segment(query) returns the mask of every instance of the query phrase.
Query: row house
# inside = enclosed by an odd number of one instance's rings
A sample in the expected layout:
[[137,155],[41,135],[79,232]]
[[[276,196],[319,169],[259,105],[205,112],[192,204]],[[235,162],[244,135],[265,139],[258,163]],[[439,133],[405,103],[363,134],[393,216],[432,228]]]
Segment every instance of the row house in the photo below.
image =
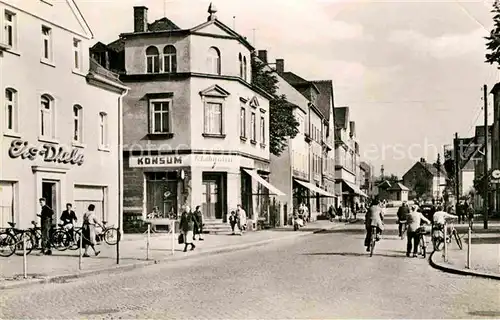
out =
[[360,202],[369,196],[360,189],[360,181],[356,178],[359,174],[359,167],[360,159],[359,144],[356,137],[355,122],[350,120],[349,107],[334,108],[335,114],[335,180],[336,192],[342,195],[341,206],[346,207],[355,208],[355,204]]
[[125,214],[145,216],[156,208],[161,218],[176,218],[185,204],[194,209],[199,204],[208,224],[221,224],[227,221],[227,215],[241,203],[251,221],[256,222],[268,195],[284,195],[280,190],[269,184],[270,165],[269,144],[269,101],[273,96],[251,84],[251,58],[254,48],[246,39],[218,20],[215,7],[210,4],[208,20],[190,29],[182,29],[166,17],[148,24],[147,7],[134,7],[134,31],[121,34],[120,39],[108,45],[98,44],[93,49],[93,54],[114,69],[120,71],[120,79],[131,88],[124,101],[124,184],[124,206]]
[[1,0],[0,5],[0,23],[2,27],[0,35],[0,100],[1,112],[0,133],[3,137],[0,141],[0,228],[8,227],[7,222],[13,221],[21,228],[27,228],[40,210],[38,199],[44,197],[56,214],[52,222],[56,223],[66,203],[72,203],[80,220],[89,204],[95,204],[97,219],[120,225],[121,199],[120,183],[121,173],[120,142],[121,136],[120,117],[122,97],[127,89],[114,74],[106,70],[94,60],[90,59],[88,50],[93,34],[75,2],[71,0],[55,1],[27,1]]
[[316,219],[317,215],[326,211],[330,205],[335,205],[334,180],[333,153],[330,152],[334,133],[330,129],[330,125],[333,121],[333,86],[331,81],[318,81],[314,82],[318,91],[316,98],[319,106],[329,116],[327,122],[309,98],[296,82],[291,81],[291,73],[284,73],[284,59],[277,59],[273,70],[267,59],[267,51],[259,50],[258,59],[267,65],[269,70],[275,71],[279,93],[285,95],[296,119],[299,124],[299,133],[293,138],[289,138],[285,149],[280,156],[271,155],[271,173],[270,182],[286,194],[278,199],[286,205],[283,209],[280,219],[284,224],[291,224],[293,209],[297,209],[300,203],[304,203],[309,207],[312,220]]
[[372,165],[365,161],[360,161],[359,166],[360,168],[360,172],[362,172],[363,178],[359,179],[359,181],[360,189],[366,194],[371,197],[375,194],[373,190],[374,186],[374,170],[373,165]]
[[[293,150],[296,157],[292,163],[292,175],[293,207],[297,208],[300,203],[304,203],[309,209],[311,221],[316,219],[320,215],[328,210],[329,206],[336,206],[335,199],[334,170],[334,132],[333,128],[334,110],[333,84],[331,80],[310,81],[305,79],[290,71],[285,71],[283,59],[276,59],[276,72],[281,77],[297,91],[308,100],[306,111],[304,114],[297,113],[297,118],[300,125],[302,134],[294,139],[293,144],[297,143],[298,147]],[[305,174],[295,173],[297,167],[297,162],[305,161],[310,168]]]

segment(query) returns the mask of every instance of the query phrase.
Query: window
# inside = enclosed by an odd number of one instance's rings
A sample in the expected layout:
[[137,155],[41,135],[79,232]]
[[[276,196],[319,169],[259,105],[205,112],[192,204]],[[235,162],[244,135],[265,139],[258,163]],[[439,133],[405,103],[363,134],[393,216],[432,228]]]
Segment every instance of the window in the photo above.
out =
[[147,73],[158,73],[160,72],[159,53],[158,49],[155,46],[151,46],[146,49],[146,55]]
[[170,108],[171,100],[165,100],[163,101],[152,101],[150,106],[151,110],[151,133],[171,133],[170,122]]
[[256,116],[255,112],[252,112],[251,115],[251,140],[256,141]]
[[5,91],[5,103],[6,127],[8,131],[17,132],[18,105],[17,104],[17,91],[11,88],[7,88]]
[[16,203],[15,198],[17,194],[16,189],[16,184],[11,182],[4,181],[0,181],[0,228],[8,228],[8,222],[15,222]]
[[176,71],[177,66],[176,59],[176,51],[175,47],[171,45],[167,45],[164,49],[163,54],[163,72],[168,73],[175,73]]
[[54,101],[51,97],[47,95],[43,95],[41,98],[40,113],[41,117],[40,118],[40,136],[48,138],[55,138],[55,119]]
[[42,26],[42,59],[48,61],[52,61],[52,29],[48,27],[44,26]]
[[16,49],[16,38],[17,40],[16,34],[17,32],[16,27],[16,15],[13,13],[6,10],[4,14],[4,24],[5,32],[3,42],[12,48]]
[[77,39],[73,39],[73,47],[74,65],[74,69],[80,71],[82,68],[82,60],[81,45],[81,41]]
[[108,146],[108,123],[107,114],[104,112],[100,112],[99,115],[99,143],[100,147],[104,147],[107,148]]
[[246,57],[243,57],[243,78],[246,82],[247,78],[247,62]]
[[212,46],[209,50],[207,60],[207,64],[208,72],[214,74],[220,75],[221,73],[221,69],[220,52],[217,48],[213,47]]
[[238,56],[239,62],[239,67],[240,77],[243,78],[243,62],[241,53],[239,53],[239,58]]
[[261,143],[264,144],[266,143],[265,124],[265,118],[262,116],[261,115],[260,122],[260,127]]
[[222,127],[222,104],[220,103],[206,102],[205,105],[204,129],[204,133],[211,134],[223,134]]
[[83,142],[83,112],[82,107],[78,105],[74,105],[73,108],[73,141],[78,142]]
[[240,112],[240,137],[246,137],[246,109],[245,107],[241,107]]

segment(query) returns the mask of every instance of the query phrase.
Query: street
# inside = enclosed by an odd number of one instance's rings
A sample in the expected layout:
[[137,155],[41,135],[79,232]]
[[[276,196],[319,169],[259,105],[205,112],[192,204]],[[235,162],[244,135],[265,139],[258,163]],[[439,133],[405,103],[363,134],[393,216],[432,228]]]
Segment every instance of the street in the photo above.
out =
[[497,281],[446,274],[431,268],[425,258],[405,258],[405,241],[397,238],[393,217],[387,221],[390,228],[379,243],[372,258],[364,253],[362,223],[354,224],[342,229],[327,231],[248,250],[176,262],[171,265],[161,264],[124,273],[80,279],[65,283],[42,285],[3,291],[1,299],[0,318],[93,318],[126,319],[135,318],[170,319],[295,319],[374,318],[500,318],[500,288]]

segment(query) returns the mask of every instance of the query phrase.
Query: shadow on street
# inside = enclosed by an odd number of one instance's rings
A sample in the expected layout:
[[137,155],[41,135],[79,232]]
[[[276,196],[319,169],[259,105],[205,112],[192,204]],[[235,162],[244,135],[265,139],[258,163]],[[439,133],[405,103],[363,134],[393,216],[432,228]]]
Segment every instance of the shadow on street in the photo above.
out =
[[[346,256],[361,257],[365,257],[370,258],[369,253],[364,253],[344,252],[327,252],[323,253],[320,252],[316,253],[306,253],[301,255],[312,256]],[[406,260],[406,257],[404,253],[396,255],[397,254],[383,254],[374,252],[373,256],[387,257],[394,258],[405,258]]]

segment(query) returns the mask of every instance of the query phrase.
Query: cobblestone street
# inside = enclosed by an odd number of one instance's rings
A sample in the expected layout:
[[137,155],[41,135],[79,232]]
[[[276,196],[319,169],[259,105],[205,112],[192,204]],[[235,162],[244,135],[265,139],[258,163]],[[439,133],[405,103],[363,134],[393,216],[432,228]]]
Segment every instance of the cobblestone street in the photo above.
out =
[[94,318],[219,319],[288,319],[377,318],[469,318],[500,317],[500,290],[497,281],[446,274],[431,268],[425,259],[411,259],[404,256],[405,242],[395,236],[394,224],[376,248],[376,254],[371,259],[364,253],[362,224],[355,224],[343,230],[333,230],[318,234],[283,241],[263,247],[242,251],[153,266],[129,272],[86,278],[66,283],[41,285],[36,287],[2,291],[0,318]]

